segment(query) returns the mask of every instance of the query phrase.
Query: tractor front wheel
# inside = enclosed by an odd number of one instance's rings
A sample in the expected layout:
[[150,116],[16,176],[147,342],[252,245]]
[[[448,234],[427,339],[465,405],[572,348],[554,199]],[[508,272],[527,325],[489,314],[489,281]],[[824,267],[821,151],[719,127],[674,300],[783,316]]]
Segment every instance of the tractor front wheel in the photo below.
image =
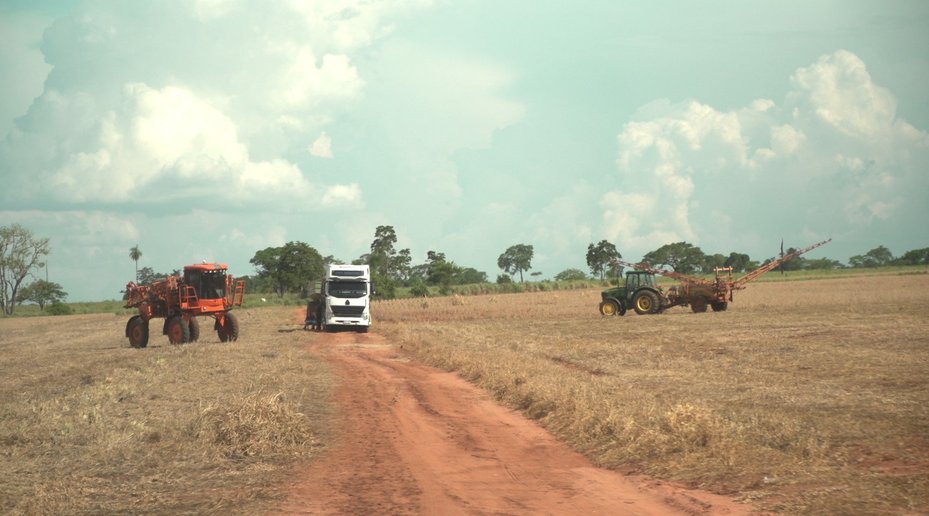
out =
[[600,313],[604,316],[614,316],[618,315],[621,316],[625,314],[625,307],[619,303],[614,300],[608,300],[600,303],[599,307]]
[[228,312],[224,314],[222,324],[217,319],[217,332],[219,337],[222,342],[236,341],[239,334],[239,327],[237,319],[232,313]]
[[717,301],[711,303],[711,308],[712,306],[713,311],[717,312],[726,311],[728,307],[728,302],[724,301]]
[[190,327],[188,322],[181,316],[173,316],[167,321],[166,328],[166,333],[171,344],[182,344],[190,342]]
[[635,296],[633,302],[636,313],[640,315],[651,314],[657,313],[660,307],[658,296],[653,292],[649,290],[640,290]]
[[129,339],[129,343],[132,348],[143,348],[147,347],[149,336],[149,328],[148,321],[144,320],[140,315],[135,315],[128,321],[126,329],[126,335]]

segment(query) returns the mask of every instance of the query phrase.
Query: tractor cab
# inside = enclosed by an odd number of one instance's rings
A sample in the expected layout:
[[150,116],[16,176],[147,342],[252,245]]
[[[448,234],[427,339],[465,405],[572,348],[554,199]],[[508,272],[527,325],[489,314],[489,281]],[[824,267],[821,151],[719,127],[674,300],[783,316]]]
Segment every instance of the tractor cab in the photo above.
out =
[[226,294],[226,272],[227,268],[225,264],[200,264],[194,265],[186,266],[184,270],[184,283],[193,288],[198,298],[206,300],[219,299],[225,298]]
[[655,275],[645,271],[631,270],[633,271],[627,271],[625,281],[626,292],[633,292],[642,287],[658,288],[656,286]]

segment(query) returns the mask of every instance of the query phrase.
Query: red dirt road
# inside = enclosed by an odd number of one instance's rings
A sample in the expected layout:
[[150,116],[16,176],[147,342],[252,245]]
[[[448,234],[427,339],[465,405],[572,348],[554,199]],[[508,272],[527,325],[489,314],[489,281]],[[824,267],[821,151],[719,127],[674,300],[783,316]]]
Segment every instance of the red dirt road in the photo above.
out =
[[342,381],[336,395],[339,423],[337,443],[298,477],[279,513],[295,514],[749,514],[752,508],[718,495],[683,488],[640,477],[629,477],[596,467],[534,423],[515,412],[497,405],[488,395],[457,376],[411,361],[377,334],[320,334],[311,350],[332,364]]

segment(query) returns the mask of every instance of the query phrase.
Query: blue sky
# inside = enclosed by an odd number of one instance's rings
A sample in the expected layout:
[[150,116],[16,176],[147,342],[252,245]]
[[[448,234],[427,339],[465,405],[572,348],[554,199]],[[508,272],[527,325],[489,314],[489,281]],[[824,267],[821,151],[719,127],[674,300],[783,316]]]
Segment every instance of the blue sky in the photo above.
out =
[[569,267],[585,269],[586,245],[607,238],[630,260],[664,244],[684,240],[710,253],[744,252],[759,260],[776,254],[780,240],[797,247],[833,237],[816,255],[842,260],[883,244],[897,255],[929,243],[929,2],[617,2],[366,1],[262,2],[211,0],[146,3],[101,1],[36,2],[0,1],[0,225],[18,223],[51,240],[49,275],[77,300],[114,299],[135,271],[127,250],[137,244],[144,253],[139,265],[163,272],[205,259],[229,263],[235,275],[254,273],[248,261],[258,250],[296,240],[347,261],[367,252],[377,225],[390,224],[419,264],[430,249],[496,277],[496,257],[516,242],[534,245],[533,269],[548,278]]

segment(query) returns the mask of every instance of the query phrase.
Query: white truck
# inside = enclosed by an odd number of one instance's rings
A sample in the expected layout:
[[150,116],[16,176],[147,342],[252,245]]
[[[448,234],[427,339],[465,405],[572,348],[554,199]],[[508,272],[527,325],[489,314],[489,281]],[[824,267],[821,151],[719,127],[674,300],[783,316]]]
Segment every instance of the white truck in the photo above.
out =
[[372,322],[370,305],[374,289],[370,274],[370,267],[366,265],[339,265],[333,264],[326,266],[326,274],[318,291],[323,298],[324,306],[322,325],[323,329],[351,328],[361,332],[368,332]]

